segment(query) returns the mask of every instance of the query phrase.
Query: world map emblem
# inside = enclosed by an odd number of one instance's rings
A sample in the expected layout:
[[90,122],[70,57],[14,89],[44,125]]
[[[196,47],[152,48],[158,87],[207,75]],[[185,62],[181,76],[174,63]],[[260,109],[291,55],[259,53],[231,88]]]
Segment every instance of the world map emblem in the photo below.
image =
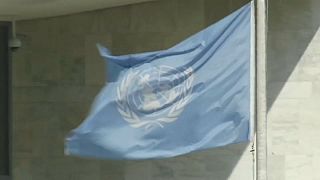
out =
[[157,127],[164,127],[165,124],[175,122],[186,106],[192,98],[192,86],[194,79],[193,69],[191,68],[180,70],[167,66],[162,65],[162,66],[148,68],[144,70],[135,69],[131,69],[125,73],[120,83],[117,88],[117,109],[125,121],[129,123],[132,128],[140,128],[151,129]]

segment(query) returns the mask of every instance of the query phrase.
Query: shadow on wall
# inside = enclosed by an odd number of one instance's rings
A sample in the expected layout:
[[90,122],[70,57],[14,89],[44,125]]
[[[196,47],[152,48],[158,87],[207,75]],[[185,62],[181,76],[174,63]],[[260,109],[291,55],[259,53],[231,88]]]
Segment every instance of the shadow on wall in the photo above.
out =
[[[244,151],[249,144],[238,144],[225,147],[217,148],[200,152],[192,153],[188,155],[184,155],[179,157],[160,160],[151,160],[136,162],[138,161],[129,161],[125,162],[124,177],[125,180],[134,180],[138,179],[149,180],[197,180],[199,179],[204,180],[237,180],[240,176],[247,180],[253,180],[252,162],[251,157],[241,159],[246,162],[238,164],[238,163],[243,154]],[[237,170],[235,167],[238,166],[243,166]],[[141,175],[144,174],[144,177]]]
[[271,0],[269,6],[269,18],[268,47],[267,51],[268,55],[267,66],[267,79],[268,77],[267,93],[268,111],[270,109],[288,80],[290,76],[299,62],[299,61],[303,55],[312,39],[319,28],[320,24],[320,1],[308,0],[303,1],[299,0],[283,0],[275,1]]

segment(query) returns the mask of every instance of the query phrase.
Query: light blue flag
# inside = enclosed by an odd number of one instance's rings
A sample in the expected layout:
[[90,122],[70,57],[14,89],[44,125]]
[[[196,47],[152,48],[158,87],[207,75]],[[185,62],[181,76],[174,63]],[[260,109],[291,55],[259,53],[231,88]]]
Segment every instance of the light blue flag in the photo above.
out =
[[107,60],[113,71],[110,82],[104,87],[96,98],[91,111],[85,121],[66,138],[66,153],[77,156],[113,159],[143,159],[172,157],[195,151],[236,143],[249,141],[252,135],[253,93],[253,79],[254,74],[253,57],[253,29],[254,20],[252,14],[253,8],[251,2],[220,21],[169,49],[160,51],[118,56],[112,56],[108,49],[98,45],[102,57]]

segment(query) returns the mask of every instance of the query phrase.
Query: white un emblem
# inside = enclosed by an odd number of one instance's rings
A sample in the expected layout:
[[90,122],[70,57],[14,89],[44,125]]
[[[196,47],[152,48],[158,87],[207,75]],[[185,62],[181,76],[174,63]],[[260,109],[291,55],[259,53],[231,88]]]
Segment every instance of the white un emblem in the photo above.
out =
[[164,124],[174,122],[182,112],[191,99],[192,93],[192,85],[194,78],[193,71],[191,68],[180,71],[168,66],[160,66],[146,69],[147,70],[129,70],[124,76],[121,82],[117,88],[117,104],[118,110],[122,116],[132,127],[137,128],[143,127],[147,129],[150,129],[154,127],[164,127]]

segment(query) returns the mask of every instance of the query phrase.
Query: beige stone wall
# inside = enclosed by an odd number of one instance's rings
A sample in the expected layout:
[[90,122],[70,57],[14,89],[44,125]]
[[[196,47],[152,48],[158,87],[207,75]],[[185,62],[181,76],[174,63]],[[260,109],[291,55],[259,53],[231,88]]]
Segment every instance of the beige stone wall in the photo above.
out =
[[276,1],[270,1],[269,22],[268,71],[268,106],[269,110],[268,117],[268,172],[269,180],[320,180],[320,71],[320,1],[316,0],[286,0]]
[[[197,153],[172,159],[164,160],[135,162],[131,161],[106,161],[88,160],[63,156],[63,140],[66,134],[80,123],[86,115],[93,98],[105,81],[104,63],[99,57],[95,47],[97,40],[107,45],[117,54],[123,54],[168,48],[186,37],[223,17],[244,3],[234,0],[163,0],[158,2],[146,3],[67,16],[18,22],[18,33],[24,45],[13,57],[13,99],[14,103],[13,116],[13,176],[15,180],[66,179],[74,180],[91,179],[133,180],[138,179],[148,180],[199,179],[207,180],[244,179],[253,179],[253,164],[248,144],[231,146]],[[270,180],[283,180],[320,179],[319,167],[320,155],[320,118],[320,50],[320,2],[316,0],[274,0],[270,2],[269,17],[268,74],[268,175]]]
[[244,5],[246,0],[161,0],[159,1],[96,11],[67,16],[18,22],[17,27],[18,34],[23,42],[23,47],[13,55],[13,176],[14,180],[139,180],[226,180],[253,179],[253,161],[249,144],[235,145],[196,153],[171,159],[151,161],[114,161],[90,160],[71,157],[66,157],[63,152],[63,144],[64,138],[69,131],[79,125],[86,115],[93,99],[105,81],[105,65],[99,56],[95,46],[95,42],[101,42],[111,48],[114,53],[122,54],[163,49],[171,46]]

